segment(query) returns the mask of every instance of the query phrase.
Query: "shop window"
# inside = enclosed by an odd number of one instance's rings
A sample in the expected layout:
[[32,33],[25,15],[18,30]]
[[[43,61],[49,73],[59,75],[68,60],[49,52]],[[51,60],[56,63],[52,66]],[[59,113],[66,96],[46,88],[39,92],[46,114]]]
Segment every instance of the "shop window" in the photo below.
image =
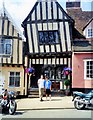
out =
[[59,35],[58,31],[54,30],[56,31],[39,31],[39,43],[42,44],[50,44],[48,43],[52,44],[55,43],[59,43]]
[[84,63],[84,69],[85,67],[84,72],[84,78],[87,79],[93,79],[93,60],[85,60]]
[[0,55],[11,55],[12,53],[12,39],[8,39],[2,38],[4,39],[0,39]]
[[16,87],[20,87],[20,72],[10,72],[9,81],[9,86],[12,87],[12,86]]

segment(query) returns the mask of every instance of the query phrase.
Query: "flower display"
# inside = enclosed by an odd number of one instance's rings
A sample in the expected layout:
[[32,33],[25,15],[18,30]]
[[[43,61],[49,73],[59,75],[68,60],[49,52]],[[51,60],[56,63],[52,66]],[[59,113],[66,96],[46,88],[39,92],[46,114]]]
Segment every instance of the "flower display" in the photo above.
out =
[[35,72],[35,69],[32,67],[28,68],[26,68],[25,71],[25,73],[29,74],[27,75],[32,75],[33,74],[34,76]]
[[64,71],[64,75],[71,75],[72,71],[72,69],[68,67],[65,67],[63,71]]

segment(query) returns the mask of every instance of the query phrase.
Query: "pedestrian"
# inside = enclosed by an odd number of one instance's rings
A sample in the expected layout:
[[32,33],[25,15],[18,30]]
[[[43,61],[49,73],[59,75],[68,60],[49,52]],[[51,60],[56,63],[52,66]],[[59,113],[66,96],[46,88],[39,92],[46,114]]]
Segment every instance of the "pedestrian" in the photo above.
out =
[[38,83],[39,91],[39,95],[40,101],[43,101],[42,97],[43,99],[44,89],[44,79],[42,74],[39,80],[38,78]]
[[48,96],[49,96],[51,101],[51,88],[52,82],[47,78],[49,77],[45,76],[44,86],[46,95],[46,101]]

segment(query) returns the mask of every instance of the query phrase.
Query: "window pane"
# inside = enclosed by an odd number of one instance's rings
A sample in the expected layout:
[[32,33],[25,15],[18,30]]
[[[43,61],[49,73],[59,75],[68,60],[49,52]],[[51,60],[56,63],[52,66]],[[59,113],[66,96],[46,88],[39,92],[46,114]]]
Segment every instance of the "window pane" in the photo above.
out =
[[8,54],[11,54],[11,45],[10,44],[6,44],[6,52],[4,53]]
[[15,86],[18,87],[20,86],[20,77],[17,77],[15,80]]
[[10,76],[14,76],[14,72],[10,72]]
[[87,69],[89,69],[89,66],[87,66]]
[[14,86],[14,77],[10,77],[9,84],[10,86]]
[[39,41],[40,43],[44,43],[44,37],[43,32],[39,32]]
[[87,75],[87,78],[89,78],[89,75]]
[[4,54],[4,44],[2,43],[0,43],[0,54]]
[[49,32],[49,42],[55,42],[55,41],[54,37],[53,32]]
[[54,37],[57,44],[59,41],[58,33],[57,31],[54,33]]
[[20,72],[16,72],[16,77],[19,77],[20,76]]
[[87,70],[87,74],[89,74],[89,70]]
[[45,43],[48,43],[49,41],[48,32],[44,32],[44,39]]
[[92,74],[92,70],[90,70],[90,74]]
[[89,61],[87,61],[87,65],[89,65]]
[[90,66],[90,69],[92,69],[92,66]]
[[90,75],[90,78],[93,78],[93,75]]

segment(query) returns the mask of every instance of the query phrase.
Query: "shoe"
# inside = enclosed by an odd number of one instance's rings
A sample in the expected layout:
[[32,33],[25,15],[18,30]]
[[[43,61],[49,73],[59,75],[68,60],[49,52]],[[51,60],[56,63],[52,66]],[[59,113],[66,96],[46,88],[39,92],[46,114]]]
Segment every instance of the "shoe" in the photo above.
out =
[[43,101],[43,99],[39,100],[42,101]]

